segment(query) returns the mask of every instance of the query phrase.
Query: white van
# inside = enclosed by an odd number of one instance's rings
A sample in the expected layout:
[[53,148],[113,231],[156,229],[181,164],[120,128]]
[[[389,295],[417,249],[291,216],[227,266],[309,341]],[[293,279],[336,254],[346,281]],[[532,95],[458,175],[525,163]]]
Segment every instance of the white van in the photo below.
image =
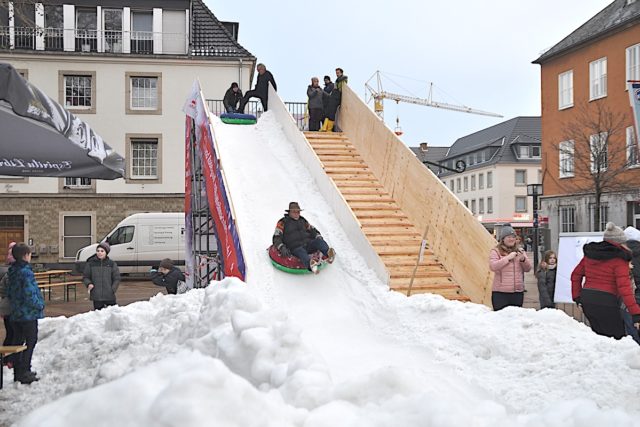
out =
[[[161,260],[165,258],[171,258],[177,267],[184,270],[185,248],[185,213],[138,213],[125,218],[110,232],[100,242],[106,241],[110,246],[109,258],[115,261],[118,265],[121,273],[146,273],[154,266],[158,266]],[[96,253],[97,243],[78,250],[76,257],[76,270],[82,273],[87,259]]]

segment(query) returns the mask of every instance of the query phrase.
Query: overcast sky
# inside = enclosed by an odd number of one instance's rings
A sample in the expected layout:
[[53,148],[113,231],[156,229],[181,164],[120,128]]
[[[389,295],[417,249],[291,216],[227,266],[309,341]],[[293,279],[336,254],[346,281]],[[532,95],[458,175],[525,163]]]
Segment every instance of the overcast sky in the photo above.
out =
[[342,67],[349,78],[349,84],[364,100],[365,92],[364,84],[378,69],[384,72],[383,82],[385,90],[418,97],[427,97],[430,81],[435,85],[433,100],[499,113],[505,117],[500,119],[389,101],[385,101],[385,122],[394,129],[397,115],[404,133],[402,138],[410,147],[424,141],[434,146],[448,146],[461,137],[516,116],[540,114],[540,66],[531,64],[541,53],[561,40],[611,2],[607,0],[485,0],[436,1],[432,0],[354,1],[325,0],[316,2],[293,0],[247,0],[240,2],[204,0],[219,20],[239,22],[239,42],[273,73],[279,88],[279,94],[286,101],[306,101],[306,88],[312,76],[331,75],[335,81],[335,67]]

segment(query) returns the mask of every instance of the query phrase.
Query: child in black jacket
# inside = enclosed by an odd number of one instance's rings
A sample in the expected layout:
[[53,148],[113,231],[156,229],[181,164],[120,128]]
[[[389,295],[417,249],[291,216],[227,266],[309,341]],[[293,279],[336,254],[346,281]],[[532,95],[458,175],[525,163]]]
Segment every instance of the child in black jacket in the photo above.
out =
[[185,276],[178,268],[174,266],[172,260],[168,258],[162,260],[157,270],[151,270],[151,274],[152,282],[156,285],[165,287],[168,294],[177,294],[178,286],[178,281],[185,281]]

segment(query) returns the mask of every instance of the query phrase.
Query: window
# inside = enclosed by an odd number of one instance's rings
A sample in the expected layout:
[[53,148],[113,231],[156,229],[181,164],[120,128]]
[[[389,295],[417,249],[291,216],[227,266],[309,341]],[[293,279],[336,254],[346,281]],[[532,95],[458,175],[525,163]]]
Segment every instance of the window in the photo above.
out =
[[91,244],[93,240],[92,216],[89,214],[69,214],[61,213],[61,223],[63,250],[62,249],[63,258],[75,258],[77,251],[82,248]]
[[450,180],[449,187],[452,193],[453,191],[454,193],[455,186],[455,182],[454,180]]
[[468,177],[464,177],[463,179],[464,185],[464,191],[467,192],[468,190]]
[[475,158],[473,154],[472,154],[468,156],[467,157],[467,163],[468,165],[472,165],[474,164],[474,160]]
[[153,16],[152,12],[134,11],[136,12],[132,12],[131,23],[132,28],[131,37],[131,53],[139,53],[148,54],[153,53]]
[[45,20],[45,26],[44,30],[45,42],[45,49],[59,51],[63,50],[63,30],[64,26],[63,21],[63,5],[52,5],[44,4]]
[[460,193],[461,191],[461,179],[459,178],[458,177],[456,181],[457,189],[457,193]]
[[608,206],[605,202],[600,204],[600,210],[599,227],[596,227],[595,213],[596,213],[595,203],[589,204],[590,216],[590,226],[592,231],[601,231],[605,229],[606,224],[608,221]]
[[83,52],[97,52],[97,9],[93,8],[76,8],[76,19],[75,50]]
[[492,197],[487,197],[487,212],[488,214],[493,213],[493,208]]
[[493,186],[492,172],[487,172],[487,188],[492,188]]
[[475,190],[476,188],[476,175],[472,175],[471,178],[471,190]]
[[135,226],[124,226],[119,228],[107,239],[108,243],[112,246],[131,242],[133,239]]
[[467,207],[468,209],[469,205],[468,200],[465,200],[464,203],[465,207]]
[[60,95],[61,103],[67,108],[73,110],[79,110],[78,112],[90,114],[95,114],[96,110],[95,105],[96,105],[95,98],[96,93],[95,84],[95,72],[91,73],[79,73],[63,71],[59,71]]
[[482,173],[481,172],[478,176],[478,188],[480,189],[484,189],[484,174]]
[[559,177],[561,178],[574,177],[574,141],[570,140],[568,141],[564,141],[559,144]]
[[597,135],[590,135],[590,153],[591,172],[595,173],[607,170],[608,165],[607,140],[608,134],[604,132]]
[[479,206],[479,214],[484,214],[484,200],[485,199],[481,198],[478,200]]
[[103,18],[102,23],[103,27],[104,47],[104,51],[111,53],[122,53],[122,34],[123,13],[122,9],[114,9],[104,8],[102,10]]
[[541,156],[541,147],[537,145],[533,145],[530,147],[531,151],[530,157],[533,158],[540,158]]
[[573,106],[573,70],[568,71],[563,73],[558,76],[558,89],[559,105],[559,109],[563,109],[568,108]]
[[127,134],[126,137],[126,160],[127,174],[126,183],[161,183],[161,135],[155,134],[151,135],[137,134]]
[[158,162],[157,149],[158,145],[156,140],[131,140],[131,153],[132,161],[131,178],[145,179],[150,178],[154,179],[158,177],[157,170],[157,160]]
[[626,152],[627,166],[632,167],[640,165],[640,159],[638,145],[635,140],[635,130],[633,126],[626,128]]
[[476,199],[472,199],[471,202],[471,210],[472,214],[476,215]]
[[481,152],[476,152],[475,155],[475,163],[477,164],[482,162],[481,156]]
[[92,182],[90,178],[80,178],[64,177],[64,184],[65,188],[72,189],[85,189],[92,188]]
[[161,88],[162,78],[160,73],[150,73],[144,74],[126,73],[126,77],[128,84],[126,95],[126,114],[162,114],[161,104],[162,105],[161,96],[162,92]]
[[518,186],[524,186],[528,183],[527,182],[526,170],[515,170],[515,185]]
[[560,232],[576,232],[575,225],[575,207],[571,206],[562,206],[559,208],[560,226]]
[[626,80],[640,80],[640,44],[637,44],[626,49]]
[[590,63],[590,100],[601,98],[607,96],[607,57],[596,60]]
[[187,50],[187,29],[185,11],[173,11],[164,9],[162,15],[162,47],[163,53],[172,54],[184,54]]
[[527,197],[525,196],[516,196],[515,199],[515,211],[518,212],[526,212],[527,210]]

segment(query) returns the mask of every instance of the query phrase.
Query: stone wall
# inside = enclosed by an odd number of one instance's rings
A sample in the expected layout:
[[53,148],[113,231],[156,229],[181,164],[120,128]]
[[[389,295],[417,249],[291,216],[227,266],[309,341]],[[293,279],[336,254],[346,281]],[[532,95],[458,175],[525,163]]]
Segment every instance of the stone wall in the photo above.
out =
[[[25,241],[31,238],[35,246],[46,245],[48,249],[32,260],[36,263],[58,263],[72,260],[62,260],[62,233],[60,224],[61,220],[60,212],[80,212],[93,213],[95,217],[95,230],[94,241],[103,237],[117,225],[124,218],[134,213],[143,212],[181,212],[184,208],[184,195],[177,194],[159,195],[88,195],[76,196],[34,195],[6,195],[0,195],[0,215],[25,215]],[[59,254],[51,253],[51,246],[59,248]]]

